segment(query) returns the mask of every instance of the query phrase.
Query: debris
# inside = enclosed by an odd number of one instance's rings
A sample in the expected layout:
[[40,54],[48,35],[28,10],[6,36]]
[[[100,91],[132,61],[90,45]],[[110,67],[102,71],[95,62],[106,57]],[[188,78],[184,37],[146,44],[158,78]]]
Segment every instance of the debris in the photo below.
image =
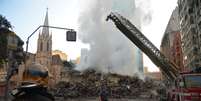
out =
[[[108,97],[113,98],[135,98],[139,97],[144,94],[150,94],[149,96],[153,97],[154,94],[148,93],[150,92],[154,92],[154,89],[158,86],[154,84],[153,80],[149,79],[142,80],[140,79],[136,76],[131,77],[129,76],[124,76],[116,74],[110,74],[112,73],[107,74],[103,74],[99,73],[92,69],[90,69],[82,72],[74,71],[70,71],[69,81],[63,81],[59,82],[53,90],[51,90],[53,94],[57,97],[71,98],[84,97],[97,97],[99,96],[101,84],[105,84],[103,85],[105,86],[107,91]],[[103,77],[103,80],[100,79]]]

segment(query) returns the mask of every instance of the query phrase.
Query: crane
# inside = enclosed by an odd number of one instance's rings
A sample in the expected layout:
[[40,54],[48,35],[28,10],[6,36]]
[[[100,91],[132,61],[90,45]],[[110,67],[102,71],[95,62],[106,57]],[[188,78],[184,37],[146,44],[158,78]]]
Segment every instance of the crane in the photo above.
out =
[[158,66],[162,73],[168,81],[172,82],[173,81],[179,76],[179,72],[178,68],[179,68],[177,65],[172,62],[161,53],[159,49],[157,49],[157,47],[144,36],[141,31],[134,26],[131,22],[119,14],[115,12],[112,12],[112,13],[108,15],[106,21],[111,20],[112,20],[118,29],[134,44],[146,54],[156,66]]

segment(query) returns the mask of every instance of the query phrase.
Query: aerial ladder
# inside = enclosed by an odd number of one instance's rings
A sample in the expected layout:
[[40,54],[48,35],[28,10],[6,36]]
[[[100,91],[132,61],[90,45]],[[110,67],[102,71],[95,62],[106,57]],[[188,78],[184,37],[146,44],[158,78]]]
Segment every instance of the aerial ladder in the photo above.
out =
[[161,53],[160,50],[156,49],[158,48],[152,44],[134,25],[128,20],[119,14],[117,13],[112,12],[107,18],[106,21],[111,20],[112,20],[118,29],[127,37],[140,49],[150,58],[155,65],[159,67],[160,70],[166,79],[167,81],[172,82],[179,76],[179,73],[178,66],[172,62]]

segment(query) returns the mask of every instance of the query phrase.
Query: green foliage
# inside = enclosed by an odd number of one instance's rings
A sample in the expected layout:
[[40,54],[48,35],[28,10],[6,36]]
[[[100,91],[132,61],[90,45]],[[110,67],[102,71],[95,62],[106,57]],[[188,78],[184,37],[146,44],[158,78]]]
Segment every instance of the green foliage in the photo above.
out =
[[5,61],[2,59],[0,59],[0,68],[4,66],[2,65],[5,64]]
[[7,33],[11,32],[7,29],[5,28],[0,28],[0,64],[2,64],[2,61],[6,59],[7,57],[7,35],[8,37]]
[[65,68],[74,69],[76,65],[71,61],[63,61],[63,64]]
[[7,55],[6,52],[7,54],[7,37],[8,35],[7,34],[11,32],[9,29],[9,28],[13,28],[12,27],[10,23],[5,17],[0,14],[0,64],[2,64],[2,61],[6,59]]
[[0,45],[2,45],[7,44],[7,36],[4,34],[5,35],[1,34],[0,37],[1,35],[0,40]]
[[[12,31],[9,29],[12,29],[12,25],[10,23],[5,17],[0,14],[0,64],[1,66],[8,57],[8,51],[14,51],[14,56],[16,57],[12,57],[16,59],[16,60],[20,60],[19,61],[23,59],[21,58],[23,54],[22,55],[23,51],[23,46],[24,42]],[[9,47],[8,49],[8,36],[12,36],[11,35],[17,40],[17,49],[12,49]]]
[[4,27],[8,29],[13,27],[12,26],[11,24],[4,16],[0,15],[0,27]]

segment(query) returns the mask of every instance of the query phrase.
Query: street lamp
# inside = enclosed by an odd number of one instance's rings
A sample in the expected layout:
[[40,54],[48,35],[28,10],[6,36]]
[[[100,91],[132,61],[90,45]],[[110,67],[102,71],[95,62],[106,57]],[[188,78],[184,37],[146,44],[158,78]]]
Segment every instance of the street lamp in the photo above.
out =
[[[60,29],[68,31],[66,33],[66,40],[69,41],[76,41],[76,31],[73,29],[65,28],[61,27],[49,26],[43,25],[41,25],[33,31],[32,34],[29,35],[26,42],[26,47],[25,62],[25,71],[27,67],[26,66],[27,56],[28,52],[28,48],[29,40],[35,33],[37,31],[42,27],[48,27],[49,28]],[[26,73],[25,74],[26,76]]]

